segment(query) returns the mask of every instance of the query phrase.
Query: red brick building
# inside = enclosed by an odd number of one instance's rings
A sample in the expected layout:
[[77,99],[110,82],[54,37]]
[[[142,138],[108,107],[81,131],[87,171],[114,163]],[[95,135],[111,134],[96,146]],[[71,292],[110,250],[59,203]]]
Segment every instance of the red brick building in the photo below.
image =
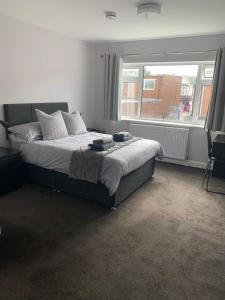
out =
[[[145,76],[143,84],[143,93],[141,90],[141,84],[137,82],[124,82],[122,89],[122,116],[126,116],[131,118],[135,118],[141,116],[141,118],[146,119],[154,118],[158,119],[187,120],[192,113],[192,103],[194,96],[194,84],[190,83],[190,85],[182,83],[182,76],[166,75],[161,75],[159,76]],[[211,95],[211,85],[204,85],[202,89],[202,93],[199,114],[199,119],[205,119],[206,116]],[[141,105],[138,105],[140,100],[142,98]],[[138,109],[142,110],[139,113]]]
[[200,108],[199,113],[199,118],[201,119],[205,119],[207,115],[209,103],[210,103],[211,96],[212,90],[212,86],[210,85],[204,85],[204,87],[202,89],[202,96]]
[[[165,118],[172,111],[179,107],[180,101],[180,94],[182,81],[182,77],[178,76],[166,75],[160,76],[148,76],[144,78],[142,100],[141,110],[141,114],[142,118]],[[122,109],[122,115],[132,117],[138,116],[138,100],[141,94],[140,85],[136,82],[126,82],[123,84],[122,95],[123,100]]]

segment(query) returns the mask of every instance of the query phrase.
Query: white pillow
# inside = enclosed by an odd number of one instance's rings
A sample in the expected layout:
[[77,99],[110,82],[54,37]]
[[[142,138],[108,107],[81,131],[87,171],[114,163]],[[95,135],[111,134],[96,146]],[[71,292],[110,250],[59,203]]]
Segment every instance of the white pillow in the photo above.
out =
[[14,136],[19,138],[22,141],[26,143],[29,143],[35,140],[43,139],[42,138],[41,129],[39,123],[37,122],[33,122],[31,123],[27,123],[19,125],[13,126],[7,129],[14,135]]
[[71,135],[75,135],[85,133],[87,132],[87,129],[85,124],[79,112],[77,111],[73,112],[72,114],[68,113],[62,111],[62,115],[69,134]]
[[61,138],[68,136],[68,134],[66,126],[62,116],[61,111],[58,111],[50,115],[44,112],[37,109],[35,109],[40,125],[44,141],[45,140],[51,140]]

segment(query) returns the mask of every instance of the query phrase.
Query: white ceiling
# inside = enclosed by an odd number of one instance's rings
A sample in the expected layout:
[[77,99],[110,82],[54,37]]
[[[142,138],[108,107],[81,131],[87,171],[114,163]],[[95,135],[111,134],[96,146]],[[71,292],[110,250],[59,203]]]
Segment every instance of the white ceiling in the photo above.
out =
[[[163,5],[162,15],[151,15],[148,20],[136,15],[136,5],[139,0],[0,0],[0,14],[8,16],[52,30],[57,32],[85,40],[98,41],[111,40],[109,41],[144,39],[177,36],[216,33],[225,32],[225,0],[157,0]],[[113,21],[109,21],[104,18],[104,10],[113,10],[117,12],[118,16],[117,20]]]

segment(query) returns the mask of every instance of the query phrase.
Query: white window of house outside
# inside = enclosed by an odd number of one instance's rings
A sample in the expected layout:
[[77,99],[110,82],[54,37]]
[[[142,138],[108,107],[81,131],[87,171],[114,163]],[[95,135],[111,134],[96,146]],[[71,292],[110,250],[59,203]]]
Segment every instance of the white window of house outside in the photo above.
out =
[[155,79],[144,79],[143,85],[143,89],[146,90],[154,90],[155,88]]
[[121,115],[121,119],[142,120],[154,121],[203,125],[206,118],[212,90],[212,82],[214,70],[214,61],[208,61],[204,62],[189,62],[142,64],[135,64],[125,63],[123,69],[122,78],[120,107]]

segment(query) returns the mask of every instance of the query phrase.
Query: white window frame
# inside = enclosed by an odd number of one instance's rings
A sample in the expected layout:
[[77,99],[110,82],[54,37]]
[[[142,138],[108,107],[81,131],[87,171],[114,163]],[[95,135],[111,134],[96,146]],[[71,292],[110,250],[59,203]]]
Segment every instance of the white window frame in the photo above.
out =
[[[161,123],[159,124],[165,123],[177,125],[181,124],[186,125],[191,125],[199,127],[204,127],[205,120],[197,119],[200,111],[201,99],[201,94],[203,86],[212,84],[212,79],[204,78],[204,68],[207,66],[215,66],[215,61],[210,60],[208,61],[186,61],[172,62],[142,63],[138,64],[136,63],[124,63],[123,69],[125,68],[129,69],[138,68],[140,77],[127,78],[123,78],[123,82],[135,82],[139,83],[140,91],[138,97],[138,114],[136,118],[131,118],[121,115],[121,120],[136,121],[146,123],[144,122]],[[198,73],[196,81],[196,86],[194,92],[194,103],[192,113],[193,116],[192,121],[188,121],[163,119],[151,118],[153,119],[147,119],[141,118],[142,101],[142,97],[144,89],[143,87],[144,83],[144,67],[149,66],[158,66],[167,65],[171,66],[182,65],[195,65],[196,63],[199,67]],[[122,98],[119,104],[122,105]]]
[[203,75],[203,79],[208,80],[212,80],[213,79],[213,75],[212,77],[208,76],[204,76],[206,75],[205,70],[207,68],[213,67],[211,65],[207,65],[207,63],[204,67]]
[[[147,90],[154,91],[155,89],[155,85],[156,79],[146,78],[142,79],[144,80],[143,83],[143,90]],[[147,88],[146,85],[146,81],[152,81],[153,83],[153,88]]]
[[191,88],[190,84],[181,84],[181,94],[179,95],[184,96],[189,96],[191,89]]

